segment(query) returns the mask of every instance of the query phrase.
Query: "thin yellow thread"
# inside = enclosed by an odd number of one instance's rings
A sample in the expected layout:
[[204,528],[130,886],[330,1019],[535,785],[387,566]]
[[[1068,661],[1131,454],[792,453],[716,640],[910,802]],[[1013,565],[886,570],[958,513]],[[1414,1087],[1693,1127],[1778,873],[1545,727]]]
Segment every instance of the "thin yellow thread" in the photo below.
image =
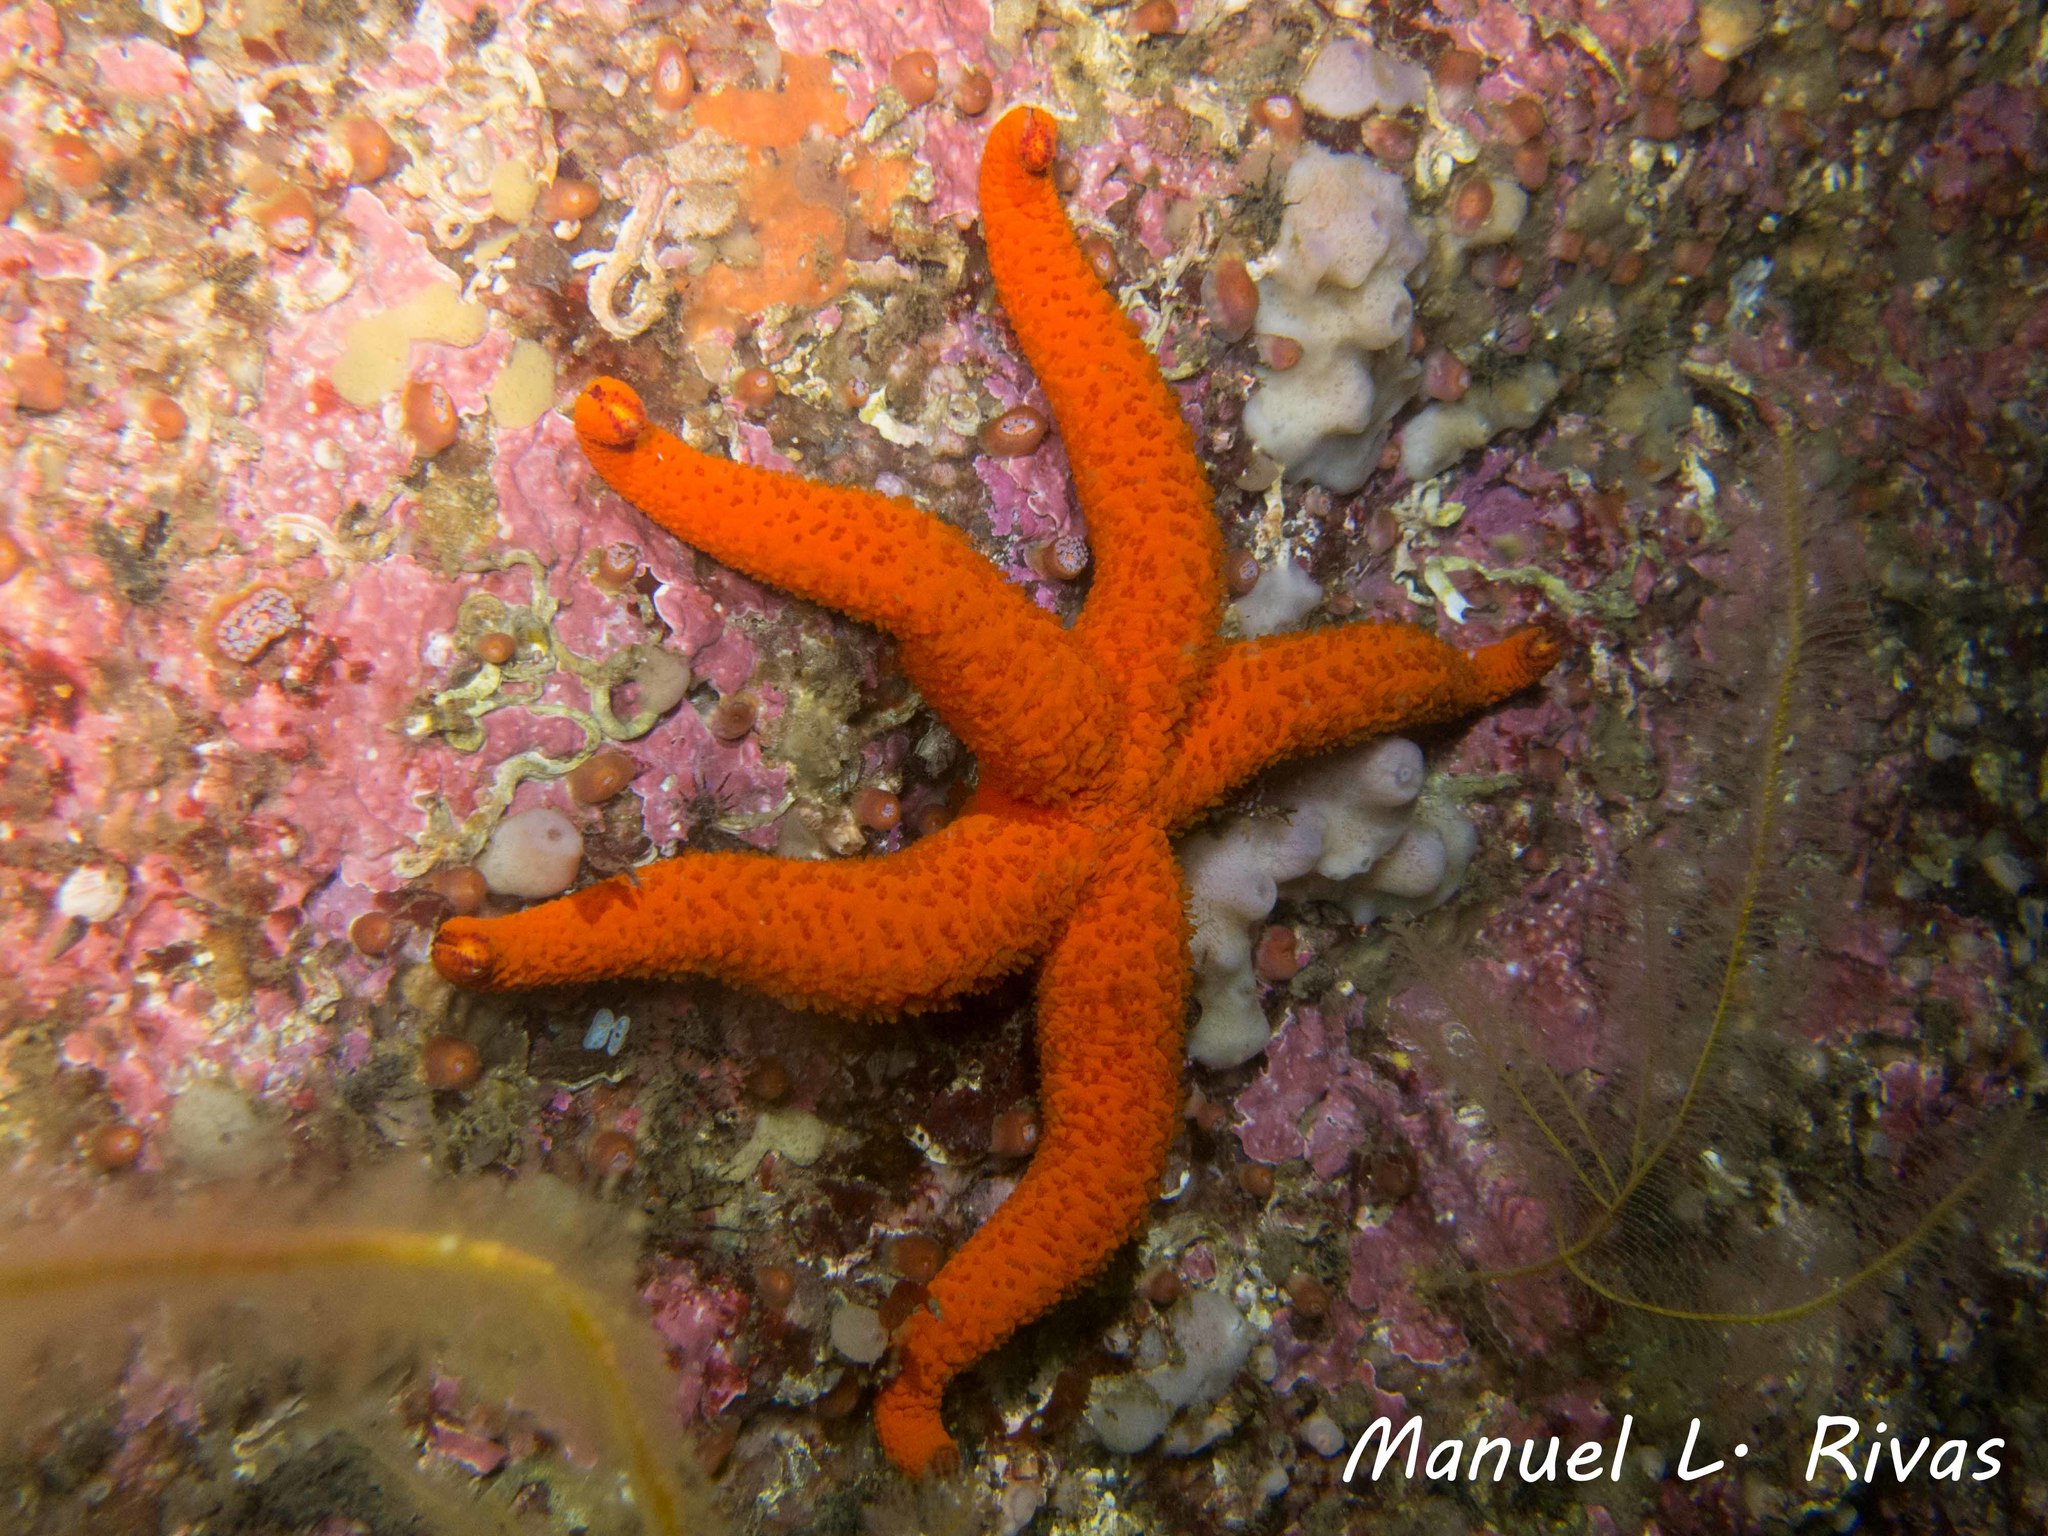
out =
[[2000,1138],[1996,1146],[1970,1174],[1956,1182],[1902,1238],[1852,1274],[1832,1284],[1817,1295],[1783,1307],[1755,1312],[1717,1312],[1675,1308],[1631,1297],[1603,1284],[1576,1262],[1576,1254],[1559,1258],[1580,1282],[1609,1302],[1667,1319],[1718,1326],[1763,1326],[1792,1321],[1830,1306],[1896,1266],[1924,1242],[1932,1232],[2002,1160],[2002,1155],[2025,1130],[2025,1119],[2020,1119]]
[[[1585,1141],[1586,1148],[1607,1185],[1612,1200],[1619,1200],[1621,1192],[1593,1133],[1579,1109],[1575,1100],[1549,1064],[1532,1052],[1546,1078]],[[1605,1207],[1611,1201],[1601,1199],[1597,1191],[1592,1191],[1595,1199]]]

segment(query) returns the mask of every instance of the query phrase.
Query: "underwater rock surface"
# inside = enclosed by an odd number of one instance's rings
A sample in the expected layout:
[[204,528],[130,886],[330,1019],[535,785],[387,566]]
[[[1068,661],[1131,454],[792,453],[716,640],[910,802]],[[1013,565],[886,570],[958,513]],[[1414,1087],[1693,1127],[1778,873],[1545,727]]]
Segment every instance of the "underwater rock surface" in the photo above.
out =
[[[2048,101],[2037,11],[2014,0],[1447,0],[1429,10],[1267,0],[1114,6],[771,1],[68,6],[13,0],[0,33],[0,926],[12,955],[0,996],[0,1316],[18,1382],[0,1484],[24,1531],[156,1529],[213,1510],[223,1529],[638,1528],[1121,1530],[1982,1528],[2044,1519],[2040,1291],[2048,1229],[2028,1111],[2040,1088],[2048,773],[2038,504],[2048,422]],[[963,531],[1050,612],[1073,616],[1092,576],[1061,437],[992,297],[974,187],[986,127],[1026,101],[1062,120],[1056,183],[1093,264],[1155,351],[1204,452],[1238,596],[1287,588],[1286,625],[1396,618],[1472,647],[1541,618],[1569,637],[1568,663],[1504,709],[1423,741],[1438,821],[1477,831],[1470,868],[1434,912],[1370,926],[1326,885],[1295,889],[1233,934],[1231,1065],[1191,1065],[1179,1138],[1149,1230],[1085,1292],[961,1381],[947,1403],[968,1467],[944,1487],[905,1487],[877,1451],[867,1406],[936,1268],[1010,1191],[1040,1132],[1026,992],[1012,986],[939,1018],[850,1026],[690,981],[494,999],[456,994],[425,963],[435,924],[697,848],[840,860],[913,846],[960,809],[975,767],[870,633],[682,549],[596,482],[559,407],[609,373],[696,448],[910,498]],[[1400,323],[1362,343],[1288,287],[1290,196],[1336,165],[1389,220],[1365,274]],[[1348,1449],[1378,1416],[1442,1440],[1632,1444],[1618,1480],[1341,1480]],[[1943,1442],[2006,1440],[1997,1477],[1804,1475],[1817,1414]],[[589,1299],[623,1365],[565,1350],[529,1380],[505,1348]],[[1333,473],[1313,471],[1345,401],[1296,387],[1322,347],[1370,382]],[[264,1240],[304,1285],[176,1289],[173,1258],[249,1264]],[[488,851],[508,823],[578,864],[506,873]],[[362,1227],[371,1285],[349,1286],[312,1233]],[[1198,836],[1291,822],[1281,779]],[[1752,1452],[1695,1481],[1677,1470],[1690,1419],[1713,1445]],[[1261,452],[1260,398],[1299,410],[1301,452]],[[1140,1432],[1104,1436],[1102,1404],[1137,1405]]]

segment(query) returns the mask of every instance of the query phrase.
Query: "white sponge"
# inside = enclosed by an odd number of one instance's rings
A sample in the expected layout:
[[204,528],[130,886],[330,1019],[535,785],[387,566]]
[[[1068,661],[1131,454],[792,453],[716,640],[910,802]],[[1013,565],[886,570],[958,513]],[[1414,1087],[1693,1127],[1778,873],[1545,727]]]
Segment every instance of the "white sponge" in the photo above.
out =
[[1423,257],[1424,245],[1411,223],[1402,181],[1361,156],[1339,155],[1310,145],[1289,169],[1284,190],[1287,205],[1278,241],[1262,265],[1258,330],[1297,343],[1299,358],[1289,369],[1263,368],[1245,407],[1244,426],[1258,447],[1294,478],[1308,478],[1342,493],[1358,489],[1376,464],[1390,418],[1412,395],[1419,370],[1408,355],[1413,309],[1406,278]]
[[1441,884],[1448,862],[1446,845],[1440,832],[1434,826],[1411,826],[1373,868],[1367,883],[1374,892],[1413,899],[1425,898]]
[[1394,848],[1411,820],[1411,808],[1424,783],[1423,755],[1415,743],[1399,738],[1388,738],[1294,771],[1281,781],[1280,790],[1293,804],[1319,817],[1323,827],[1322,846],[1312,870],[1331,880],[1345,880],[1364,872]]
[[1420,748],[1403,738],[1384,738],[1274,776],[1264,792],[1265,812],[1239,816],[1182,840],[1178,849],[1188,889],[1196,1000],[1202,1012],[1187,1042],[1192,1059],[1216,1069],[1240,1064],[1264,1050],[1270,1031],[1253,968],[1253,930],[1283,898],[1324,901],[1340,906],[1357,925],[1394,913],[1427,910],[1453,894],[1476,848],[1476,830],[1455,814],[1417,812],[1426,769]]
[[1248,959],[1245,963],[1226,969],[1210,968],[1198,972],[1194,992],[1201,1014],[1189,1034],[1187,1049],[1191,1059],[1213,1067],[1233,1066],[1251,1059],[1264,1049],[1272,1033]]
[[1509,428],[1524,429],[1534,424],[1557,396],[1560,380],[1548,363],[1536,362],[1492,386],[1473,389],[1456,403],[1434,403],[1417,412],[1403,428],[1401,440],[1401,469],[1410,480],[1420,482],[1434,477],[1469,451],[1483,446],[1495,436]]
[[1417,264],[1423,253],[1422,240],[1410,225],[1405,191],[1399,179],[1363,157],[1337,154],[1312,145],[1304,150],[1289,169],[1284,188],[1286,208],[1270,274],[1277,288],[1302,297],[1326,286],[1358,291],[1385,266],[1397,267],[1403,276]]
[[1213,831],[1194,834],[1180,843],[1180,860],[1191,895],[1192,949],[1197,963],[1231,970],[1250,964],[1249,924],[1264,917],[1277,903],[1279,882],[1295,879],[1315,869],[1324,844],[1324,820],[1320,809],[1291,809],[1286,813],[1268,817],[1240,817]]
[[1209,1410],[1229,1391],[1251,1355],[1258,1331],[1219,1287],[1189,1291],[1171,1309],[1163,1326],[1155,1321],[1137,1343],[1136,1353],[1144,1368],[1131,1374],[1099,1380],[1086,1407],[1086,1421],[1106,1448],[1121,1454],[1136,1454],[1155,1443],[1179,1414],[1180,1426],[1164,1448],[1170,1454],[1189,1455],[1231,1427],[1228,1418],[1216,1420]]

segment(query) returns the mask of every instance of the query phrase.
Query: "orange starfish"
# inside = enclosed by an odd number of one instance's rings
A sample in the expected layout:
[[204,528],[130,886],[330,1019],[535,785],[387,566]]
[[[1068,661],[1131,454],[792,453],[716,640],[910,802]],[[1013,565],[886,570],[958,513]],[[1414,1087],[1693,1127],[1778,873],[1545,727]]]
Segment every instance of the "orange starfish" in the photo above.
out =
[[743,571],[892,633],[906,674],[977,756],[979,787],[956,821],[898,854],[837,862],[799,862],[752,854],[689,853],[506,917],[446,921],[433,943],[440,972],[463,987],[505,989],[616,977],[711,976],[816,1009],[887,1015],[930,1009],[1041,959],[1036,1028],[1042,1072],[1042,1143],[1012,1195],[945,1265],[897,1341],[901,1367],[877,1401],[877,1429],[888,1456],[911,1475],[958,1460],[939,1408],[953,1377],[1084,1283],[1146,1220],[1178,1118],[1189,957],[1184,892],[1169,836],[1274,760],[1478,710],[1539,679],[1560,653],[1551,635],[1531,629],[1467,655],[1410,626],[1364,623],[1229,645],[1220,640],[1223,550],[1207,484],[1177,398],[1080,251],[1048,176],[1057,140],[1050,117],[1025,108],[994,126],[983,156],[980,205],[996,287],[1064,434],[1096,569],[1082,618],[1064,630],[953,530],[905,501],[812,483],[698,454],[653,424],[628,386],[599,379],[578,399],[574,421],[593,466],[625,497],[682,540]]

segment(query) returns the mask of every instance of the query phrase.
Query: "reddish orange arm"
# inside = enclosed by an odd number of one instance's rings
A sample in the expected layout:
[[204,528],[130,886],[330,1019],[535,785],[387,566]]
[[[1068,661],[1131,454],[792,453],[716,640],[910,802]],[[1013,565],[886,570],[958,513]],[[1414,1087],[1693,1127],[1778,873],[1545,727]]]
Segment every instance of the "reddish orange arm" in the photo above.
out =
[[1355,623],[1234,644],[1226,650],[1208,680],[1206,692],[1186,721],[1177,772],[1168,786],[1170,825],[1184,825],[1275,760],[1326,750],[1353,740],[1458,718],[1509,697],[1542,677],[1563,653],[1553,632],[1532,627],[1469,654],[1408,625]]
[[765,582],[882,628],[898,638],[905,673],[980,760],[986,779],[1040,804],[1056,802],[1093,774],[1107,758],[1122,711],[1094,661],[1060,624],[1011,584],[957,531],[902,499],[811,482],[697,452],[647,419],[638,395],[618,380],[599,379],[589,385],[575,407],[576,428],[592,467],[623,497],[679,539]]
[[1029,107],[1010,113],[994,126],[984,151],[979,198],[990,263],[1010,324],[1052,407],[1069,459],[1079,501],[1086,509],[1095,573],[1084,615],[1075,629],[1107,670],[1136,684],[1144,712],[1176,719],[1212,650],[1223,599],[1221,541],[1208,485],[1177,397],[1131,323],[1080,250],[1049,173],[1057,143],[1053,120]]
[[746,853],[689,853],[506,916],[450,919],[436,932],[432,959],[443,975],[465,988],[500,991],[611,978],[705,975],[808,1007],[865,1015],[927,1009],[1024,967],[1044,949],[1069,903],[1087,855],[1088,833],[1066,818],[967,815],[897,855],[815,863]]
[[1175,1129],[1181,1092],[1182,1040],[1188,963],[1182,882],[1164,835],[1142,828],[1108,851],[1046,961],[1039,985],[1038,1038],[1042,1069],[1043,1139],[1017,1188],[944,1267],[931,1285],[931,1307],[915,1314],[899,1337],[901,1369],[877,1401],[876,1424],[884,1449],[897,1466],[913,1477],[959,1460],[939,1412],[945,1387],[956,1375],[1085,1282],[1144,1224]]

